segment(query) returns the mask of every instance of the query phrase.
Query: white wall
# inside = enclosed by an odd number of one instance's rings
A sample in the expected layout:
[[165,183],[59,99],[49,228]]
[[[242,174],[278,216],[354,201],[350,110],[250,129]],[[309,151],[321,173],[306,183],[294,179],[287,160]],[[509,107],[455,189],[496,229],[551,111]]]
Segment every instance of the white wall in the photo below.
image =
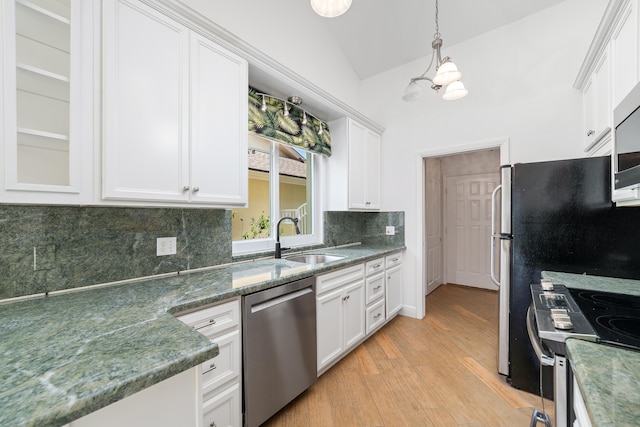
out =
[[261,0],[231,1],[191,0],[179,0],[184,4],[195,10],[252,46],[347,104],[357,108],[358,102],[360,81],[336,40],[328,29],[323,18],[314,13],[307,0]]
[[[451,56],[462,72],[462,79],[470,92],[467,97],[457,101],[445,101],[430,88],[423,98],[413,104],[400,99],[410,77],[421,75],[428,63],[428,56],[361,82],[361,111],[387,128],[382,141],[382,210],[405,210],[406,233],[405,284],[404,302],[407,315],[414,310],[419,315],[423,304],[415,287],[420,287],[422,247],[421,212],[418,204],[422,162],[416,161],[420,153],[481,141],[510,138],[510,163],[579,157],[585,155],[581,150],[582,109],[581,95],[572,85],[606,5],[604,0],[568,0],[558,5],[455,46],[446,46],[446,30],[442,35],[444,43],[443,54]],[[425,52],[431,45],[425,40]]]

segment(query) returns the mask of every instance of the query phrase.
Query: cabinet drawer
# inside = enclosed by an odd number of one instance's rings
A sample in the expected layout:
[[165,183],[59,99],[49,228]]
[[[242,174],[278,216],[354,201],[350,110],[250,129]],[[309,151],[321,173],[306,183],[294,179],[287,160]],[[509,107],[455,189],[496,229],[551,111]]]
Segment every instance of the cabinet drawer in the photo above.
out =
[[209,338],[215,338],[217,334],[233,327],[238,327],[240,320],[240,304],[239,300],[232,301],[201,310],[178,317],[178,319],[187,324],[196,330]]
[[214,358],[202,363],[202,390],[205,395],[209,392],[222,385],[228,381],[238,377],[241,369],[240,363],[241,357],[241,343],[239,329],[211,340],[218,344],[219,348],[219,354]]
[[364,272],[365,268],[363,263],[358,265],[342,269],[316,277],[316,292],[318,295],[324,292],[353,282],[364,278]]
[[385,292],[385,275],[381,273],[371,277],[366,278],[366,283],[365,304],[368,305],[378,299],[384,296]]
[[402,262],[402,253],[398,252],[398,253],[391,254],[386,256],[385,259],[385,265],[386,269],[388,269],[396,266],[401,264]]
[[383,258],[373,260],[369,261],[365,264],[365,273],[367,277],[378,273],[383,271],[385,267],[385,259]]
[[366,309],[366,330],[368,334],[374,330],[382,323],[385,321],[385,303],[384,298]]
[[206,400],[203,404],[203,427],[216,427],[241,426],[241,414],[240,385],[237,383],[217,394],[212,399]]

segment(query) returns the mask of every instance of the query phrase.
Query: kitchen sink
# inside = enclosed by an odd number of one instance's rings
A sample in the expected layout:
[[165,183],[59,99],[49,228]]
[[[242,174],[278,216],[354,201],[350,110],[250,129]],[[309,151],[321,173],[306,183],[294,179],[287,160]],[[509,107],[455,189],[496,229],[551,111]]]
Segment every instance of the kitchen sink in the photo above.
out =
[[302,254],[300,255],[294,255],[284,258],[290,261],[302,263],[307,264],[321,264],[334,261],[340,260],[345,257],[339,256],[320,254]]

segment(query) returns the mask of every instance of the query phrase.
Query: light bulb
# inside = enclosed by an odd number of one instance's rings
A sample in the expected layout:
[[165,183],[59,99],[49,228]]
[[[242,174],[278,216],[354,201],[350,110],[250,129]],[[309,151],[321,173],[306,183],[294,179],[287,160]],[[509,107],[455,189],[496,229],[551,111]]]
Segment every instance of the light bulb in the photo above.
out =
[[311,6],[315,13],[323,17],[331,18],[339,16],[346,12],[349,8],[351,6],[352,0],[310,0]]
[[445,59],[445,62],[442,63],[433,79],[433,83],[437,85],[444,86],[452,83],[460,79],[462,74],[458,70],[455,64],[450,61]]
[[462,98],[468,94],[468,90],[466,89],[461,81],[455,81],[447,86],[446,92],[442,95],[444,100],[454,100]]
[[403,101],[414,101],[418,99],[422,96],[423,92],[422,88],[415,81],[411,81],[407,87],[402,97]]

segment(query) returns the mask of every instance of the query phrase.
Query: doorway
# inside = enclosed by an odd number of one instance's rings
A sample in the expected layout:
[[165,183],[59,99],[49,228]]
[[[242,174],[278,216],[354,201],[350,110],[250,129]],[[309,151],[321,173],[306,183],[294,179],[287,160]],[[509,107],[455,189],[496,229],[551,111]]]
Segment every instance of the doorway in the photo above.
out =
[[423,158],[424,194],[424,258],[423,263],[425,283],[423,296],[428,294],[444,283],[450,283],[493,290],[497,290],[490,277],[491,225],[491,194],[496,186],[500,184],[501,151],[498,146],[487,149]]

